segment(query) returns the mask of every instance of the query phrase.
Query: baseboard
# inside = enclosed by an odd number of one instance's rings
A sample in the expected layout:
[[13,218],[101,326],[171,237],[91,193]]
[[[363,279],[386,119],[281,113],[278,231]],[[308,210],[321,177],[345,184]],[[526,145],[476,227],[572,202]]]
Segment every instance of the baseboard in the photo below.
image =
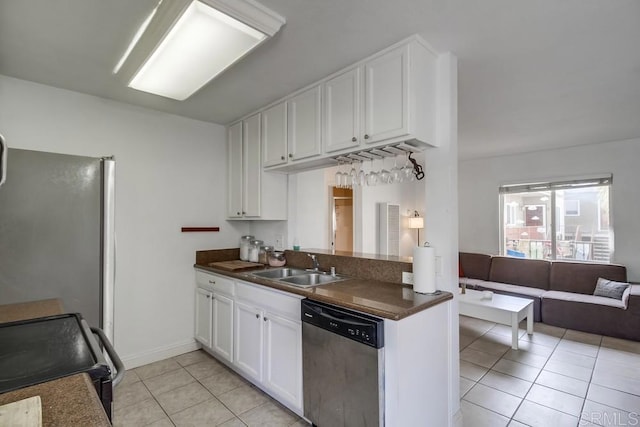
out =
[[463,427],[463,416],[462,411],[460,408],[453,416],[452,422],[452,426],[455,427]]
[[158,361],[196,350],[202,346],[193,339],[188,341],[163,347],[157,348],[130,356],[121,359],[126,369],[130,369],[134,368]]

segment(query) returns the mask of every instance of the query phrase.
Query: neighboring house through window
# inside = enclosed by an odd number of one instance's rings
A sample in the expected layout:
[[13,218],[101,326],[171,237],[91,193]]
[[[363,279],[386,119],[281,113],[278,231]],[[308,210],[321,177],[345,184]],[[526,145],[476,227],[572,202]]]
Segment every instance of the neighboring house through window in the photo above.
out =
[[501,254],[511,256],[539,259],[561,259],[600,262],[611,262],[614,249],[611,222],[610,193],[612,182],[612,176],[585,179],[500,186],[501,220]]

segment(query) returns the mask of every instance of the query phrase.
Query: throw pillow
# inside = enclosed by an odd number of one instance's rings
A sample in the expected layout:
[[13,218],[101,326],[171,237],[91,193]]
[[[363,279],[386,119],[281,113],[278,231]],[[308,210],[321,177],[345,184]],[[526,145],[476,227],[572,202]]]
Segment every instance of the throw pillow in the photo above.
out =
[[459,277],[465,277],[464,274],[461,264],[459,262]]
[[629,283],[617,282],[610,280],[602,278],[598,278],[596,287],[593,295],[611,298],[621,300],[625,291],[629,287]]

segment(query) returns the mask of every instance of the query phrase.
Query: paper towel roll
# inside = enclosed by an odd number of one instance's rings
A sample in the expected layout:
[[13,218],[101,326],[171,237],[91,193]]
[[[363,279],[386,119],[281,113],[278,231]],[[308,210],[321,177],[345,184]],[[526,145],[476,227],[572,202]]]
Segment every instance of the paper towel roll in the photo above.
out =
[[431,294],[436,292],[436,280],[435,249],[431,247],[418,246],[413,248],[413,290],[416,292],[426,294]]

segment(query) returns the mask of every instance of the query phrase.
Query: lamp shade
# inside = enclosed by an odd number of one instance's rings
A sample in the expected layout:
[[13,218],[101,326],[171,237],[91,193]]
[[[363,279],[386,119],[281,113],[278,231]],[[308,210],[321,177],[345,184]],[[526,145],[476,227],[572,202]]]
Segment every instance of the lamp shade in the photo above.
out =
[[421,217],[410,217],[409,220],[409,228],[412,229],[420,229],[424,228],[424,219]]

